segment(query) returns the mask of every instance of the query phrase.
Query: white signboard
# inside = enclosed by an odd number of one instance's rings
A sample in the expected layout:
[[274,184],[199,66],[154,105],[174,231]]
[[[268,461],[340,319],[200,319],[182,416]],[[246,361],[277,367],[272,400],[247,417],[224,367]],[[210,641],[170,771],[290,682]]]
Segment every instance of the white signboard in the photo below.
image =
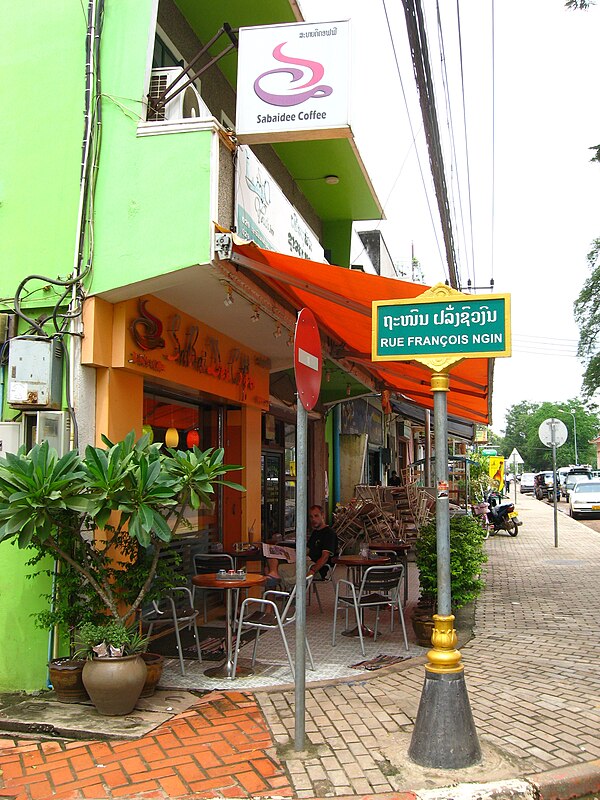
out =
[[545,446],[552,447],[553,445],[560,447],[566,442],[568,434],[566,426],[561,420],[554,418],[550,418],[543,421],[540,425],[538,431],[540,439]]
[[516,448],[514,448],[509,456],[506,461],[511,464],[524,464],[524,460]]
[[297,23],[243,28],[239,30],[236,124],[236,134],[240,142],[252,143],[309,139],[337,138],[351,135],[349,124],[349,110],[350,46],[349,21],[317,23]]
[[251,240],[263,248],[309,260],[325,262],[324,251],[316,236],[294,207],[287,199],[270,174],[247,146],[240,146],[237,151],[236,174],[235,184],[236,188],[236,233],[243,238]]

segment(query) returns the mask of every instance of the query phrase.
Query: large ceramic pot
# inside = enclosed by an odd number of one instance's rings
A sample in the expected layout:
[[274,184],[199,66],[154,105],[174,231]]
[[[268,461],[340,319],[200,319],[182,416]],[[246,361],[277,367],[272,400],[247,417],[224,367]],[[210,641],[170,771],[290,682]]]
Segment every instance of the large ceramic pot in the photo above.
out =
[[85,660],[62,658],[58,658],[50,661],[48,665],[50,680],[58,701],[64,703],[72,703],[88,701],[89,697],[82,680],[82,674]]
[[415,615],[412,618],[412,625],[416,636],[417,644],[423,647],[432,647],[432,635],[434,627],[434,622],[432,618],[424,615]]
[[83,670],[83,682],[93,703],[100,714],[112,716],[125,715],[130,714],[140,696],[146,678],[147,668],[142,658],[138,654],[115,658],[96,658],[86,661]]
[[141,654],[141,657],[145,663],[147,668],[147,674],[140,697],[148,697],[153,695],[162,675],[165,657],[157,653],[148,653],[146,652]]

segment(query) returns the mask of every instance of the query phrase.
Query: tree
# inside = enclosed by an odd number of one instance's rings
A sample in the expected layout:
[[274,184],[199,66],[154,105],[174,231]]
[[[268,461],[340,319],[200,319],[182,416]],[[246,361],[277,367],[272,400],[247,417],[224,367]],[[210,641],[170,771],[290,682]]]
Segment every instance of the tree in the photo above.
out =
[[594,0],[566,0],[565,6],[570,9],[581,9],[579,10],[588,9],[590,6],[595,4]]
[[30,548],[42,555],[49,554],[67,569],[72,582],[70,590],[81,608],[88,607],[95,611],[103,607],[119,623],[124,624],[134,615],[150,592],[158,570],[160,552],[183,522],[187,507],[196,509],[213,501],[215,486],[222,485],[245,492],[242,486],[223,479],[224,474],[242,467],[223,463],[224,449],[181,451],[168,448],[168,454],[161,453],[159,444],[151,444],[147,434],[136,442],[132,431],[123,441],[114,444],[104,437],[106,448],[87,446],[84,456],[73,450],[61,458],[45,441],[25,454],[23,447],[17,455],[9,454],[0,459],[0,542],[15,542],[20,549]]
[[580,331],[578,354],[585,366],[582,389],[585,396],[590,397],[600,386],[600,355],[599,351],[600,329],[600,239],[595,239],[587,258],[591,272],[574,304],[574,315]]
[[[554,403],[550,402],[538,403],[523,401],[511,407],[506,415],[507,423],[501,451],[506,459],[515,447],[524,459],[524,471],[540,471],[552,468],[552,449],[543,445],[539,438],[539,426],[546,419],[554,417],[563,421],[569,431],[566,443],[557,450],[557,461],[559,466],[578,462],[596,465],[596,448],[588,442],[597,436],[600,423],[597,407],[593,404],[584,405],[578,397],[564,402]],[[577,449],[578,459],[575,458],[574,435],[575,426],[577,437]],[[571,412],[575,413],[575,423]]]

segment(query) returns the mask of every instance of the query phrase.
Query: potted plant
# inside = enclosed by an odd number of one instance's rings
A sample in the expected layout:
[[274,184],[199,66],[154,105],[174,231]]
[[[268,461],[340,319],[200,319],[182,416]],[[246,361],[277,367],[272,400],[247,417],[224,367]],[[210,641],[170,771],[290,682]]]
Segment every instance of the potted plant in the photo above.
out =
[[115,620],[109,620],[102,624],[85,623],[78,631],[79,648],[76,655],[86,659],[83,669],[83,683],[93,703],[100,714],[113,716],[128,714],[133,710],[144,685],[147,670],[144,662],[140,655],[146,649],[148,640],[140,635],[135,627],[126,627]]
[[160,595],[174,575],[160,558],[161,552],[184,521],[187,507],[198,509],[202,504],[211,502],[218,483],[244,492],[243,486],[224,479],[224,474],[242,467],[223,464],[223,449],[179,451],[169,448],[166,453],[146,435],[137,441],[132,431],[124,440],[115,444],[103,436],[104,447],[87,447],[83,456],[74,450],[60,458],[47,442],[37,445],[28,453],[23,450],[0,458],[0,541],[15,542],[19,548],[34,548],[34,561],[50,554],[60,566],[57,583],[61,599],[50,606],[44,623],[65,625],[71,631],[87,622],[99,624],[107,615],[122,627],[134,620],[144,601]]
[[[483,564],[488,560],[484,548],[484,531],[473,517],[465,515],[450,518],[450,552],[451,598],[453,613],[478,597],[484,587],[480,575]],[[419,572],[420,598],[414,613],[412,622],[419,644],[426,646],[431,643],[431,634],[433,627],[433,616],[437,594],[437,541],[436,522],[432,521],[421,528],[415,545],[416,555],[416,564]]]

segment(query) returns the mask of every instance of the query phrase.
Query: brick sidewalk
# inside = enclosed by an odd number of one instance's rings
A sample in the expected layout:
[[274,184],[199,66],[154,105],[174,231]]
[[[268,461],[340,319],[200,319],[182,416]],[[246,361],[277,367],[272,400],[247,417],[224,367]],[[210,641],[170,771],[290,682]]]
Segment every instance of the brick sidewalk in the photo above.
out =
[[174,717],[151,734],[133,742],[35,742],[23,740],[0,739],[0,767],[4,788],[0,790],[0,796],[26,800],[79,800],[83,798],[179,798],[192,795],[196,798],[291,797],[293,792],[283,767],[271,752],[272,740],[261,712],[253,698],[238,692],[214,693],[200,699],[198,705]]

